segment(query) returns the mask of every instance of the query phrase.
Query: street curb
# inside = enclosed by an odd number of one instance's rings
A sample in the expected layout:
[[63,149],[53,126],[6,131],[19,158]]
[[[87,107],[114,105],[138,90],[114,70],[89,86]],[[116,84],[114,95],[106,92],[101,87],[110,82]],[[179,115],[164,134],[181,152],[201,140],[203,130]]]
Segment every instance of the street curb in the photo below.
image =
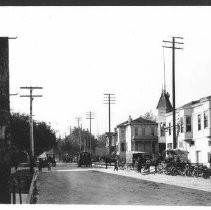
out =
[[30,187],[28,196],[27,196],[26,200],[26,204],[32,204],[37,202],[35,201],[37,188],[36,183],[38,175],[38,171],[36,169],[35,172],[34,172]]

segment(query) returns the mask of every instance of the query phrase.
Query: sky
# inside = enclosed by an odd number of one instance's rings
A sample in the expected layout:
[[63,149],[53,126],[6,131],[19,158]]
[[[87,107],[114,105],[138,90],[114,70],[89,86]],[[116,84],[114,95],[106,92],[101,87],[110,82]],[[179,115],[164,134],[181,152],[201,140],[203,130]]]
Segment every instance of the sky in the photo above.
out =
[[210,52],[211,46],[211,32],[210,27],[211,7],[0,7],[0,36],[15,37],[18,38],[9,40],[10,93],[19,93],[19,96],[11,96],[10,101],[11,111],[29,114],[29,99],[18,97],[22,94],[29,94],[27,90],[20,90],[20,86],[42,86],[43,90],[34,90],[34,94],[42,94],[43,98],[35,98],[33,102],[33,112],[35,120],[44,121],[51,124],[53,128],[57,131],[57,135],[68,135],[71,127],[77,126],[76,117],[81,116],[83,129],[89,129],[89,122],[86,118],[86,112],[93,111],[95,118],[92,122],[92,133],[98,135],[108,131],[108,105],[103,104],[103,93],[115,93],[115,104],[111,105],[111,131],[117,125],[128,119],[129,115],[134,119],[151,110],[156,116],[157,112],[156,107],[161,94],[163,83],[164,61],[165,59],[166,87],[171,96],[172,88],[172,53],[171,49],[165,49],[163,54],[163,40],[171,41],[173,36],[183,36],[184,50],[176,50],[176,105],[180,106],[191,101],[207,96],[211,94],[210,76],[211,66]]

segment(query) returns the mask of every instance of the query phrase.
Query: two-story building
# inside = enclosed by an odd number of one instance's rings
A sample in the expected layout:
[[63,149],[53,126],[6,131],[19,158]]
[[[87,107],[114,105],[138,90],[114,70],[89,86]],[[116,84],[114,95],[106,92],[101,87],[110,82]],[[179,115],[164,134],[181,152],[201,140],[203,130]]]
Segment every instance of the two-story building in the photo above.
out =
[[125,159],[126,163],[132,163],[133,156],[138,153],[157,154],[158,152],[158,144],[157,127],[157,123],[153,121],[140,117],[134,120],[133,121],[130,115],[128,120],[118,125],[117,126],[117,154],[120,158]]
[[[187,151],[189,160],[194,163],[203,163],[209,165],[211,156],[211,96],[210,96],[194,101],[184,105],[176,110],[176,127],[177,145],[177,149],[179,149]],[[172,112],[168,112],[166,115],[166,149],[173,149],[172,116]]]

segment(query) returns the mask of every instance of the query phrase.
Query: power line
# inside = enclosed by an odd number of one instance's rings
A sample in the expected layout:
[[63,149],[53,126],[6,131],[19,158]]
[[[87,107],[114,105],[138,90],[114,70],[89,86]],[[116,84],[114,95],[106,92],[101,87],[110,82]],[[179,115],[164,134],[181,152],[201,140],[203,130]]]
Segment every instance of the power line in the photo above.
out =
[[[78,125],[79,137],[80,151],[81,153],[81,129],[79,123],[80,125],[80,121],[83,119],[80,117],[76,117],[76,118]],[[82,128],[82,125],[81,126]]]
[[91,141],[91,135],[92,137],[91,130],[91,120],[94,119],[95,119],[94,114],[95,113],[90,111],[86,113],[86,119],[89,119],[90,121],[90,151],[92,154],[92,151],[91,144],[92,146]]
[[166,81],[165,76],[166,78],[165,73],[165,69],[166,71],[165,66],[165,60],[164,47],[163,48],[163,55],[164,69],[164,91],[166,91]]
[[115,94],[107,93],[105,93],[104,96],[104,104],[108,104],[108,108],[109,120],[109,131],[108,135],[109,141],[109,156],[111,153],[111,122],[110,124],[111,120],[110,105],[113,104],[115,104]]
[[20,95],[20,97],[29,97],[30,99],[30,120],[29,118],[30,124],[30,171],[33,172],[34,156],[34,145],[33,128],[33,122],[32,105],[33,99],[36,97],[42,97],[42,95],[34,95],[32,94],[34,89],[44,89],[41,87],[34,87],[30,86],[26,86],[24,87],[20,87],[20,89],[27,89],[31,92],[30,93],[29,95]]
[[[173,45],[171,46],[162,46],[165,48],[171,48],[172,50],[172,88],[173,104],[173,148],[176,149],[177,147],[176,132],[175,119],[176,121],[175,104],[175,49],[184,49],[181,47],[179,47],[184,44],[183,42],[178,42],[174,40],[179,39],[183,39],[183,37],[172,37],[172,41],[165,41],[163,40],[164,43],[169,43]],[[176,44],[180,46],[175,46]]]
[[75,118],[78,124],[78,128],[79,127],[80,121],[83,119],[79,116]]

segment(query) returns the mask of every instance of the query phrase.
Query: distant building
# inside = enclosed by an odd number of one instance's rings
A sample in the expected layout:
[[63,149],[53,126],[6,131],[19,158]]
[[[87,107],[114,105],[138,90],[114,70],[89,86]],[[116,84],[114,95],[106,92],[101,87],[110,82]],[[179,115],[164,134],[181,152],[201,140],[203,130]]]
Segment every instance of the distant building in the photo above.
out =
[[158,113],[157,121],[158,125],[158,136],[159,152],[163,152],[166,148],[166,133],[164,129],[163,129],[166,125],[166,113],[170,112],[172,111],[172,107],[171,103],[169,99],[170,96],[169,93],[164,90],[163,90],[160,97],[157,107]]
[[[110,132],[111,138],[111,144],[110,146],[111,154],[116,155],[117,145],[117,130],[115,127],[114,132]],[[105,133],[106,139],[106,146],[107,154],[109,154],[109,132],[107,132]]]
[[[177,144],[177,148],[179,149],[188,151],[188,157],[192,163],[203,163],[209,165],[211,157],[211,96],[210,96],[194,101],[184,105],[176,110],[176,124]],[[166,125],[167,129],[166,132],[166,145],[167,149],[172,149],[173,147],[172,119],[172,112],[168,112],[165,116],[166,116]]]
[[128,120],[122,123],[117,126],[117,155],[121,156],[120,157],[120,158],[125,159],[127,163],[131,163],[133,158],[134,154],[141,153],[155,154],[158,153],[158,144],[157,127],[157,123],[153,121],[145,119],[142,117],[140,117],[134,120],[133,121],[130,115]]
[[95,147],[95,152],[93,153],[97,156],[101,157],[107,155],[107,151],[106,148],[102,147]]

